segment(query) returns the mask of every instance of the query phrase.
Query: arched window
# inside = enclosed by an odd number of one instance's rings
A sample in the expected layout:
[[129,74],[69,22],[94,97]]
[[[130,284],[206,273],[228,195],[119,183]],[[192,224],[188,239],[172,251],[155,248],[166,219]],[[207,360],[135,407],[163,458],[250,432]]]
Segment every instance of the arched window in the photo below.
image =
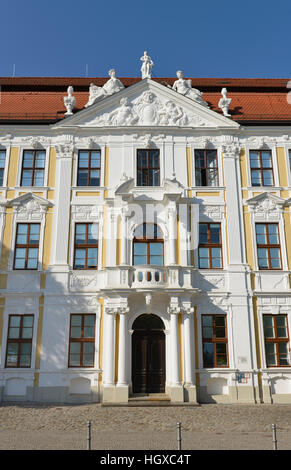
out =
[[151,265],[162,266],[164,263],[164,242],[162,233],[160,229],[157,225],[152,223],[148,224],[144,223],[137,227],[134,234],[133,245],[133,265]]

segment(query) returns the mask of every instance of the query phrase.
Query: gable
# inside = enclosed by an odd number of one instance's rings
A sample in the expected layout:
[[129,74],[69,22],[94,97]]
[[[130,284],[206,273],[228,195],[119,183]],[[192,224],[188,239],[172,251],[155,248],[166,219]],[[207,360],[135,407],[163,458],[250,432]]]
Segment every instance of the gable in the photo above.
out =
[[67,127],[141,127],[171,127],[212,128],[237,129],[240,125],[226,117],[213,111],[206,106],[202,104],[150,79],[145,79],[137,83],[110,96],[109,96],[54,125],[53,128]]

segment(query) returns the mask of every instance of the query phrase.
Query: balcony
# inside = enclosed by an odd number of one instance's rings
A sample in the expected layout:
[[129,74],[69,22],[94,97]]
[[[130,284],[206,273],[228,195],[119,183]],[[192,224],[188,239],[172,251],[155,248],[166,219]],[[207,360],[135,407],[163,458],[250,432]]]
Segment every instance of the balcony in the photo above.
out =
[[168,279],[169,275],[168,268],[159,266],[138,266],[134,267],[132,272],[131,287],[135,288],[146,287],[154,288],[157,287],[168,287]]

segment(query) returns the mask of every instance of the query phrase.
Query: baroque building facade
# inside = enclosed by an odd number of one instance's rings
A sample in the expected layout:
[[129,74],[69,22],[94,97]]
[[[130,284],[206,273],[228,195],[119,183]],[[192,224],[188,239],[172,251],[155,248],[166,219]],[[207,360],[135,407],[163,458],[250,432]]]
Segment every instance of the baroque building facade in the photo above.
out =
[[143,56],[142,77],[117,79],[112,68],[109,78],[2,78],[0,112],[0,240],[1,244],[0,277],[0,400],[48,402],[127,402],[136,396],[166,395],[172,402],[206,403],[291,403],[290,338],[291,310],[291,108],[288,100],[286,80],[254,79],[186,79],[180,70],[176,78],[151,78],[152,63],[147,53]]

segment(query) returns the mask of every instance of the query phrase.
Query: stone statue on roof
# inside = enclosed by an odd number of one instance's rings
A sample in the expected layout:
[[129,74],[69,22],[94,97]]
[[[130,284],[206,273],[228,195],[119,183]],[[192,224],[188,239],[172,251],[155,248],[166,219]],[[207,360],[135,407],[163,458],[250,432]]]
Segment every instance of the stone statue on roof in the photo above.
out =
[[151,74],[152,68],[154,64],[152,60],[148,55],[147,51],[144,51],[144,55],[139,59],[143,62],[142,65],[141,69],[142,75],[142,79],[147,78],[151,78]]
[[64,103],[67,111],[65,114],[65,116],[69,116],[73,114],[73,112],[72,111],[76,104],[76,99],[73,95],[73,91],[74,92],[72,85],[67,88],[67,96],[64,97]]
[[227,98],[227,90],[226,88],[222,88],[221,92],[222,96],[223,97],[219,100],[218,107],[222,109],[224,116],[228,117],[232,116],[229,113],[229,107],[232,100],[231,98]]
[[188,80],[184,79],[184,73],[180,70],[179,69],[176,73],[178,80],[175,81],[173,85],[173,90],[174,90],[183,95],[189,98],[206,107],[208,107],[207,103],[202,99],[202,97],[203,93],[198,90],[194,88],[192,88],[192,81],[193,80],[189,79]]
[[114,94],[122,90],[124,86],[120,80],[116,78],[116,74],[115,69],[110,69],[108,73],[111,78],[101,87],[97,86],[93,83],[90,84],[89,91],[89,98],[88,102],[85,107],[91,106],[98,101],[106,97]]

